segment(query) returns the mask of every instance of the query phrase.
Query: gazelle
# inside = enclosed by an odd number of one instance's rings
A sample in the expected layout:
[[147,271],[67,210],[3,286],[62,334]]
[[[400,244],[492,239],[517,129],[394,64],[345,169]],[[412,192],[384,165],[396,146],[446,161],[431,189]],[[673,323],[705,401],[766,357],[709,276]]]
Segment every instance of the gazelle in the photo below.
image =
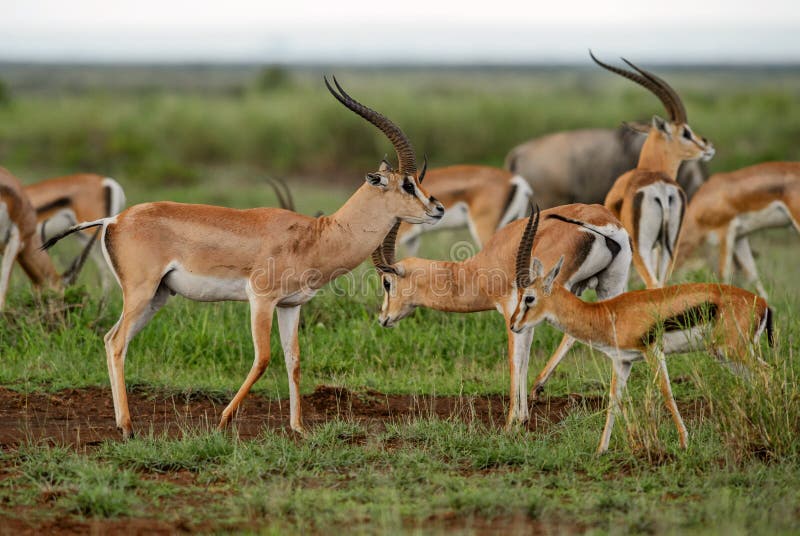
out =
[[669,120],[654,116],[636,168],[620,176],[606,196],[605,205],[622,223],[632,238],[634,266],[648,288],[662,287],[669,277],[674,266],[677,241],[686,204],[686,195],[675,179],[681,162],[688,160],[710,160],[715,153],[711,142],[694,134],[687,122],[686,110],[679,96],[664,80],[624,59],[636,72],[615,67],[601,62],[590,52],[591,57],[597,64],[646,88],[659,98],[667,110]]
[[218,207],[164,202],[137,204],[114,217],[81,224],[47,242],[46,248],[66,234],[101,226],[103,253],[123,290],[123,312],[117,324],[104,336],[117,424],[125,438],[132,434],[123,370],[128,344],[174,293],[198,301],[249,301],[255,360],[242,386],[221,415],[220,428],[229,423],[253,384],[261,377],[270,360],[270,331],[275,310],[289,378],[290,424],[293,430],[303,433],[299,392],[300,368],[298,329],[301,307],[327,282],[353,269],[374,251],[398,220],[420,223],[434,222],[444,215],[444,207],[419,186],[425,170],[418,172],[415,154],[408,138],[386,117],[352,99],[334,79],[338,92],[325,81],[329,91],[345,106],[380,129],[392,143],[399,159],[399,169],[391,172],[384,164],[375,172],[366,174],[365,183],[334,215],[314,218],[275,208],[240,210]]
[[[38,223],[37,233],[42,243],[80,222],[96,220],[116,215],[124,208],[126,199],[122,187],[112,178],[94,174],[76,174],[46,180],[26,186],[25,190],[35,210]],[[109,273],[99,244],[89,249],[93,261],[97,266],[104,292],[109,288]],[[92,239],[96,231],[85,231],[75,234],[85,248]]]
[[[528,421],[527,371],[533,335],[532,331],[518,333],[511,331],[511,316],[516,306],[514,275],[516,271],[517,246],[526,224],[520,219],[500,229],[475,256],[460,262],[431,260],[411,257],[396,261],[394,244],[397,226],[388,234],[381,249],[373,254],[373,261],[382,279],[384,295],[379,321],[382,326],[391,327],[421,306],[447,312],[473,312],[496,310],[505,317],[508,339],[508,357],[510,373],[510,406],[506,426]],[[603,206],[574,204],[549,209],[541,212],[542,222],[536,245],[537,251],[553,262],[563,253],[568,261],[557,282],[567,291],[579,295],[587,288],[595,288],[600,299],[617,295],[625,290],[631,261],[630,240],[622,225]],[[576,341],[571,337],[565,336],[557,349],[537,378],[533,390],[534,396],[540,391],[560,361]]]
[[24,191],[22,184],[6,169],[0,167],[0,244],[3,248],[2,262],[0,264],[0,311],[4,308],[12,267],[16,259],[35,287],[45,286],[55,289],[61,288],[61,281],[48,255],[40,250],[41,242],[36,230],[36,214]]
[[800,234],[800,163],[790,162],[769,162],[755,165],[731,172],[714,174],[699,190],[689,205],[679,243],[678,263],[682,262],[700,243],[706,240],[719,244],[719,275],[723,281],[730,282],[735,266],[743,271],[748,283],[754,285],[760,295],[766,299],[767,293],[759,277],[749,243],[749,234],[762,229],[791,226]]
[[426,175],[426,186],[429,192],[442,202],[446,209],[446,215],[435,225],[419,225],[401,224],[398,234],[398,242],[405,247],[408,255],[415,256],[418,249],[421,235],[432,230],[468,227],[472,237],[479,249],[486,244],[496,230],[517,219],[524,217],[532,191],[525,179],[500,168],[475,165],[457,165],[440,168],[430,169]]
[[522,334],[545,320],[578,340],[599,349],[611,359],[613,367],[607,418],[598,448],[599,453],[607,451],[616,413],[620,408],[620,400],[633,363],[649,354],[657,363],[657,374],[663,397],[678,431],[680,446],[686,449],[688,440],[686,429],[673,397],[664,355],[684,352],[706,347],[720,360],[733,360],[732,366],[741,366],[751,354],[759,364],[766,364],[754,355],[753,348],[766,328],[770,346],[773,342],[771,311],[762,298],[738,288],[716,284],[689,284],[628,292],[607,300],[590,303],[582,301],[554,281],[559,277],[565,259],[563,255],[545,276],[542,262],[535,256],[531,261],[531,252],[536,233],[536,222],[530,217],[521,238],[517,261],[515,308],[509,322],[512,332]]

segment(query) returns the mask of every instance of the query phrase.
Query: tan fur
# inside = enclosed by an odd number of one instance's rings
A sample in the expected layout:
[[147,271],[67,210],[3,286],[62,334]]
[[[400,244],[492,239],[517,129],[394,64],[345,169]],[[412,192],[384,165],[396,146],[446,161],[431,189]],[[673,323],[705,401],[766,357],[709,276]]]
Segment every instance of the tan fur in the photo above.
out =
[[[767,304],[762,298],[738,288],[715,284],[687,284],[625,293],[609,300],[590,303],[581,301],[558,285],[548,289],[544,278],[540,272],[527,289],[521,289],[517,308],[513,313],[511,323],[514,330],[521,331],[547,320],[582,342],[598,347],[611,358],[614,365],[607,419],[598,452],[607,450],[615,412],[619,410],[620,396],[625,386],[632,362],[648,354],[658,361],[658,375],[667,406],[678,429],[681,447],[687,447],[687,433],[671,393],[664,355],[671,352],[661,344],[665,336],[663,321],[706,304],[716,307],[716,315],[703,325],[711,328],[701,342],[718,357],[746,364],[748,355],[752,354],[753,342],[766,324]],[[533,302],[529,306],[527,300],[532,298]]]
[[45,180],[25,187],[25,191],[37,212],[37,218],[39,222],[47,220],[64,207],[45,210],[40,209],[60,199],[67,199],[69,208],[73,210],[79,222],[96,220],[111,215],[107,213],[106,204],[106,195],[103,184],[104,177],[96,174],[77,174]]
[[800,233],[800,163],[790,162],[768,162],[747,167],[731,172],[714,174],[699,190],[689,205],[680,242],[678,262],[682,262],[705,240],[715,234],[720,246],[718,271],[723,281],[731,281],[733,269],[736,265],[743,270],[750,283],[754,283],[762,296],[767,296],[752,260],[747,236],[737,232],[741,216],[763,210],[776,202],[782,203],[786,209],[790,224]]
[[[429,170],[425,178],[425,187],[433,195],[448,209],[459,203],[465,204],[468,210],[468,217],[475,232],[479,247],[485,245],[498,228],[503,216],[514,184],[510,182],[514,175],[508,171],[488,166],[470,165],[456,165]],[[422,230],[405,222],[399,229],[398,238],[400,243],[404,243],[404,237],[414,232],[418,233]]]
[[0,238],[4,251],[3,272],[0,276],[0,311],[4,305],[11,265],[16,259],[36,287],[43,285],[56,289],[61,287],[61,281],[48,255],[40,250],[41,242],[36,230],[36,214],[20,182],[6,169],[0,167],[0,204],[4,205],[3,216],[7,215],[8,220],[0,223],[3,234]]
[[[480,252],[463,262],[435,261],[418,258],[406,258],[393,265],[403,276],[385,272],[382,277],[391,287],[391,292],[385,294],[380,319],[382,325],[391,326],[420,306],[447,312],[473,312],[497,309],[505,317],[509,342],[509,361],[511,384],[511,403],[507,424],[527,420],[527,398],[518,393],[526,393],[525,370],[522,375],[513,360],[515,336],[510,332],[510,320],[515,304],[516,288],[514,284],[515,262],[519,242],[525,226],[525,220],[518,220],[497,231]],[[598,226],[609,226],[622,230],[621,224],[601,205],[572,204],[542,211],[539,230],[534,243],[534,250],[549,261],[555,262],[559,255],[566,254],[567,262],[556,283],[564,286],[581,266],[578,253],[587,240],[587,234],[580,226],[547,217],[554,214]],[[557,363],[550,363],[537,379],[534,394],[541,389]],[[566,336],[561,353],[557,353],[559,361],[573,343]],[[623,280],[627,279],[629,253],[624,262]],[[622,249],[629,251],[627,243],[622,243]],[[529,352],[530,340],[524,352]]]
[[[122,287],[124,303],[122,316],[105,338],[117,423],[126,438],[133,432],[126,396],[123,368],[128,343],[166,301],[171,292],[181,293],[181,287],[171,277],[202,278],[225,285],[241,285],[244,295],[231,290],[209,298],[186,295],[203,301],[248,300],[251,307],[251,325],[256,353],[255,361],[244,383],[222,415],[220,427],[228,424],[252,385],[261,375],[269,362],[270,334],[273,312],[277,310],[283,348],[288,365],[291,406],[291,428],[303,432],[299,395],[299,352],[297,344],[298,309],[323,285],[357,266],[378,246],[398,218],[408,221],[429,221],[442,215],[441,205],[418,186],[416,177],[382,169],[378,174],[386,180],[386,186],[364,184],[333,216],[314,218],[277,208],[241,210],[220,207],[163,202],[141,204],[129,208],[114,218],[104,220],[103,245],[112,268]],[[415,183],[416,194],[407,194],[401,187],[405,179]]]

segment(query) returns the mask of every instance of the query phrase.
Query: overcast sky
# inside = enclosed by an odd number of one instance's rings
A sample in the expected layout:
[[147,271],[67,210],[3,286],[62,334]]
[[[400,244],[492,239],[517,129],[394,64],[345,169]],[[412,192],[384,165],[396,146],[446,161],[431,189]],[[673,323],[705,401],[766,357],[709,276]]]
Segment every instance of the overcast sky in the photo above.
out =
[[798,0],[763,0],[746,4],[736,0],[602,1],[506,1],[403,0],[393,3],[357,0],[331,0],[320,2],[305,0],[225,0],[216,2],[151,0],[0,0],[0,60],[77,61],[399,62],[515,63],[520,62],[584,62],[589,46],[606,57],[622,54],[641,60],[680,62],[800,62],[800,9]]

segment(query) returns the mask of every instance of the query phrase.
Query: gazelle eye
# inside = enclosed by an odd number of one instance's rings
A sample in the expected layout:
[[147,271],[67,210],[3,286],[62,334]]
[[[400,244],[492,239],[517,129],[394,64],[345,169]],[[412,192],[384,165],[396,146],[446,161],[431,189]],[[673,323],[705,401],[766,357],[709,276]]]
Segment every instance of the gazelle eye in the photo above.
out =
[[689,129],[688,128],[684,128],[683,133],[683,137],[688,140],[692,140],[692,135]]
[[534,296],[526,296],[525,299],[525,303],[528,305],[532,304],[534,302],[535,298]]
[[413,194],[415,193],[415,189],[414,185],[410,180],[406,179],[403,184],[403,189],[406,193],[414,195]]
[[390,291],[391,287],[391,286],[390,282],[386,279],[384,279],[383,282],[383,288],[388,292]]

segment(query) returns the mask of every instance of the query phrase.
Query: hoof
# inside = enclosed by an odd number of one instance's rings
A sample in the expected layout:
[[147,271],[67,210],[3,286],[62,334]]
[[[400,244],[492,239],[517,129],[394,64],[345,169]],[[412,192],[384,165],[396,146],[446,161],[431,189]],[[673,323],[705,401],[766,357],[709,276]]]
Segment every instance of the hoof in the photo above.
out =
[[536,402],[539,401],[544,391],[544,387],[540,385],[536,386],[532,389],[530,394],[532,401]]

